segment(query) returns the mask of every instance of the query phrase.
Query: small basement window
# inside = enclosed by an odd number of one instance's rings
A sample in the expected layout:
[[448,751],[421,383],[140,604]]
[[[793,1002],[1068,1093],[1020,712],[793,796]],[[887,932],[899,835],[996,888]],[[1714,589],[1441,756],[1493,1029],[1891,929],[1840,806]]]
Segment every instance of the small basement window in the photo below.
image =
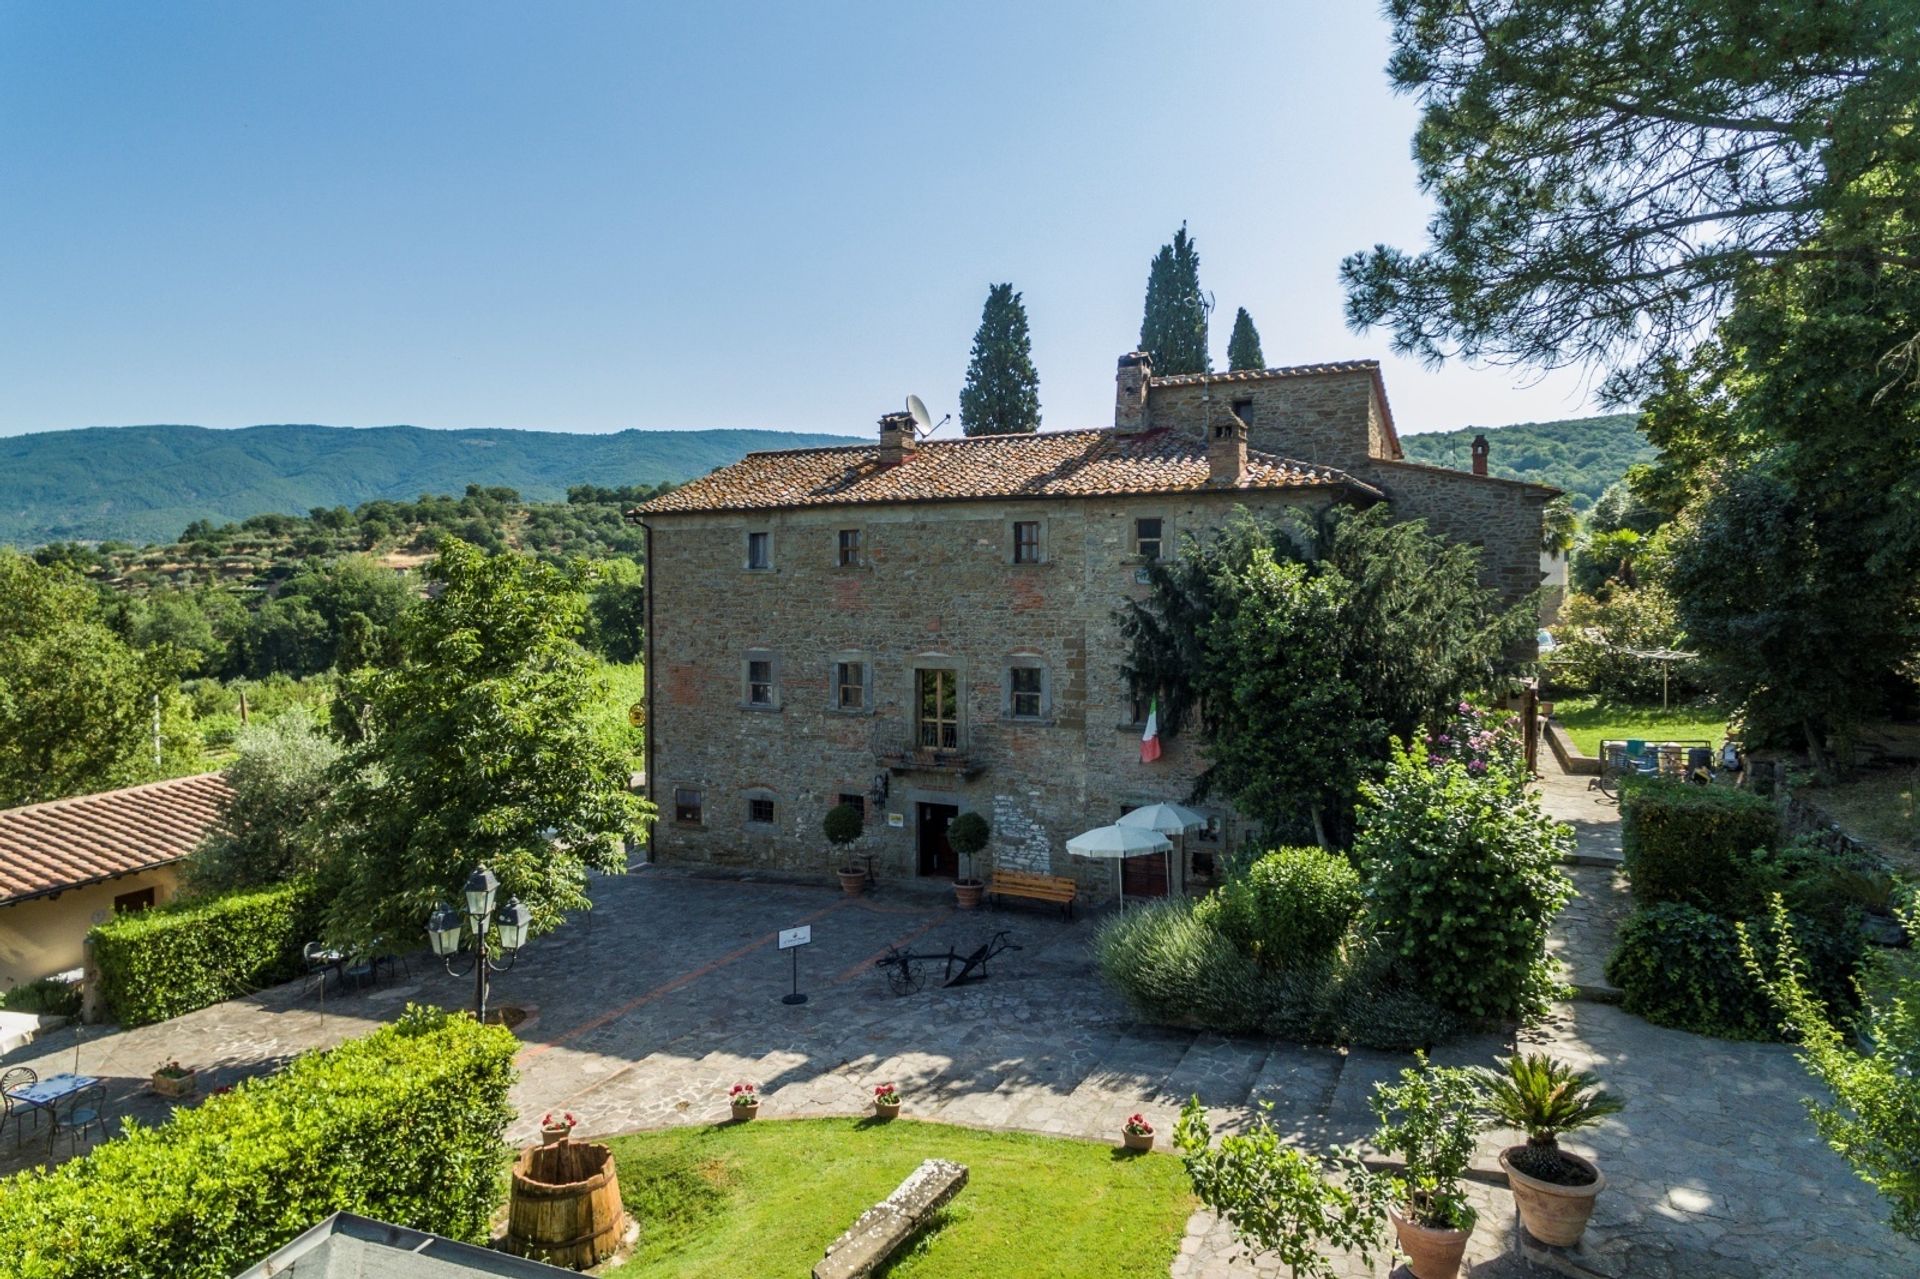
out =
[[1137,555],[1146,560],[1157,561],[1162,555],[1164,522],[1159,518],[1140,518],[1135,520],[1134,550]]
[[865,689],[866,669],[864,663],[854,662],[836,663],[836,708],[843,710],[859,710],[865,707]]
[[1010,670],[1010,713],[1015,718],[1039,719],[1042,715],[1044,700],[1043,671],[1038,667],[1015,667]]
[[773,688],[773,662],[769,659],[753,659],[747,663],[748,703],[755,706],[770,706],[774,705]]
[[1013,562],[1017,564],[1036,564],[1040,562],[1040,525],[1038,521],[1016,521],[1013,525]]
[[703,820],[703,796],[700,788],[682,787],[674,790],[674,821],[698,824]]
[[748,800],[747,820],[751,823],[762,825],[773,825],[775,818],[775,803],[773,799],[764,797],[753,797]]

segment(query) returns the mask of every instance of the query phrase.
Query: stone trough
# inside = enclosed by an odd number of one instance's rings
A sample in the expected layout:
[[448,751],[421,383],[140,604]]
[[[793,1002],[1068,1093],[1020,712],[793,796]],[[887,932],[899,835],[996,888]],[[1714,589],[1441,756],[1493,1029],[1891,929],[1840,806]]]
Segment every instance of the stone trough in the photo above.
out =
[[863,1279],[884,1264],[935,1212],[951,1200],[965,1186],[969,1173],[965,1166],[941,1159],[924,1160],[888,1197],[860,1216],[854,1224],[827,1248],[824,1258],[812,1268],[812,1279]]

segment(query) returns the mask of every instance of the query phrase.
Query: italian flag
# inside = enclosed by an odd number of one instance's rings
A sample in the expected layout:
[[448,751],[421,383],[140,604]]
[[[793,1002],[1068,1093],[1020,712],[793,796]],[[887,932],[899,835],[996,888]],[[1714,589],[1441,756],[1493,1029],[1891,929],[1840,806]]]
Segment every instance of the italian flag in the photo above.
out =
[[1157,697],[1151,703],[1141,742],[1141,763],[1149,763],[1158,759],[1162,753],[1157,714]]

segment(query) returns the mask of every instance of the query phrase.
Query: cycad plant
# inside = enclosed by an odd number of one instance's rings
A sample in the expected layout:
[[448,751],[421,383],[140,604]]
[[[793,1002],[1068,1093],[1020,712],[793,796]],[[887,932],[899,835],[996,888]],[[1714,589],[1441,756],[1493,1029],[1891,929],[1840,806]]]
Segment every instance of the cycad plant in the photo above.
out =
[[1597,1078],[1543,1053],[1516,1055],[1501,1062],[1499,1069],[1478,1068],[1477,1073],[1487,1109],[1505,1125],[1525,1131],[1528,1145],[1512,1155],[1513,1164],[1528,1175],[1560,1184],[1575,1184],[1592,1179],[1587,1170],[1562,1155],[1556,1140],[1561,1135],[1590,1125],[1623,1109],[1624,1102],[1601,1090]]

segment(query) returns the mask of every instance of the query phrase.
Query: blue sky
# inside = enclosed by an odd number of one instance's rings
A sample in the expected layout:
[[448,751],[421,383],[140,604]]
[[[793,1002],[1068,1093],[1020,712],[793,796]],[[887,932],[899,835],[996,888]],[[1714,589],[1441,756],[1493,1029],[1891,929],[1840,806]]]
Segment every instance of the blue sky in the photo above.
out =
[[1082,427],[1110,422],[1113,360],[1136,342],[1148,260],[1184,218],[1198,241],[1221,365],[1234,308],[1251,310],[1271,364],[1379,355],[1403,431],[1553,418],[1591,411],[1588,379],[1451,365],[1436,373],[1387,355],[1385,334],[1347,331],[1335,268],[1344,254],[1380,241],[1417,246],[1426,214],[1407,152],[1416,107],[1386,88],[1387,28],[1370,3],[779,4],[499,3],[101,4],[0,0],[0,435],[94,424],[307,422],[584,430],[747,426],[862,433],[910,392],[953,410],[987,285],[1010,279],[1029,305],[1045,427]]

